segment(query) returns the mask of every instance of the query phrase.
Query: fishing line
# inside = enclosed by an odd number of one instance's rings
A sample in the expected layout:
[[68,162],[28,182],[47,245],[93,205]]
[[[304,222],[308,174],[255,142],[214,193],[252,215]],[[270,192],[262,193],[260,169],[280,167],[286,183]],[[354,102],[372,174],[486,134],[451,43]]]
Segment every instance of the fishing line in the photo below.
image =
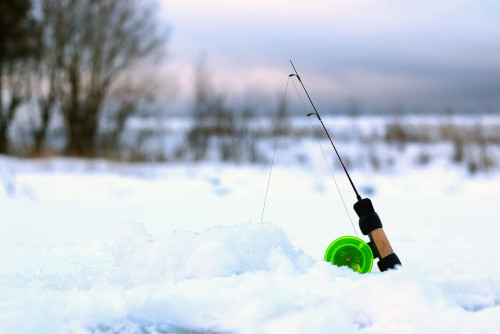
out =
[[[266,205],[268,194],[271,177],[272,172],[275,158],[275,155],[277,147],[278,138],[280,134],[279,131],[277,131],[275,139],[273,154],[268,179],[267,185],[264,202],[260,222],[262,223],[263,221],[264,213]],[[283,96],[282,104],[281,107],[284,111],[287,92],[291,76],[289,76],[287,82],[284,95]],[[278,117],[277,121],[278,127],[280,124],[280,120]]]
[[308,113],[307,116],[316,115],[317,119],[321,124],[340,162],[349,181],[356,195],[358,201],[361,201],[362,199],[357,190],[338,152],[329,133],[320,116],[311,98],[308,93],[306,88],[299,75],[291,59],[290,62],[296,74],[292,74],[289,76],[296,76],[298,80],[301,84],[303,89],[307,96],[314,111],[313,113]]
[[[358,237],[358,235],[348,209],[344,200],[343,196],[337,183],[331,167],[327,157],[323,148],[321,144],[318,136],[315,130],[306,107],[298,90],[296,86],[294,81],[292,79],[292,82],[305,112],[306,112],[307,117],[311,126],[312,131],[320,148],[329,170],[332,178],[336,187],[338,193],[343,204],[345,210],[347,214],[349,220],[357,237]],[[293,74],[288,77],[290,78],[294,76]]]

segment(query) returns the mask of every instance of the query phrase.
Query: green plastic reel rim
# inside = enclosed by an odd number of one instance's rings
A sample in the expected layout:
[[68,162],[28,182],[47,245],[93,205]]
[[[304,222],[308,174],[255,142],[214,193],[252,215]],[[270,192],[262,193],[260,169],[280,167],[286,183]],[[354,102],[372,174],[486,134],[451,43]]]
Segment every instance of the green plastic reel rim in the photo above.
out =
[[324,260],[338,266],[347,266],[353,270],[360,273],[367,273],[371,271],[373,264],[373,259],[374,259],[372,251],[369,245],[359,238],[352,236],[344,236],[333,241],[326,250]]

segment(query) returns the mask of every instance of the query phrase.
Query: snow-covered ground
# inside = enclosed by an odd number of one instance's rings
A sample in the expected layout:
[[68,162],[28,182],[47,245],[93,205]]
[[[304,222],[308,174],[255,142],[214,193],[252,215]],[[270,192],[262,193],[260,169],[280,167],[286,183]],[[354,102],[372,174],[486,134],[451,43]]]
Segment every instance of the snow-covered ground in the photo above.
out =
[[500,327],[500,219],[498,215],[500,174],[494,171],[472,176],[460,168],[438,161],[420,167],[410,166],[377,172],[354,169],[351,175],[361,194],[372,199],[393,247],[404,264],[399,270],[380,273],[375,265],[371,274],[360,275],[345,268],[335,267],[321,260],[328,244],[339,236],[360,234],[355,213],[351,208],[356,199],[344,175],[335,167],[334,174],[349,211],[345,210],[327,167],[321,158],[306,165],[278,162],[273,168],[263,222],[261,217],[270,166],[234,165],[210,163],[194,164],[129,165],[108,162],[55,159],[27,161],[1,157],[0,165],[0,333],[375,333],[495,333]]

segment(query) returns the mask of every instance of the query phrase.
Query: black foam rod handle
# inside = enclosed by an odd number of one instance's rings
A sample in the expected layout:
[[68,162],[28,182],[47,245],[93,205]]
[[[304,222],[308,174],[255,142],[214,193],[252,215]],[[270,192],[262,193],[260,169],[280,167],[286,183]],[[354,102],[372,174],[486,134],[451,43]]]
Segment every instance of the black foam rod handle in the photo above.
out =
[[369,198],[365,198],[360,200],[354,204],[354,209],[360,218],[368,214],[376,212],[375,211],[373,205],[370,199]]

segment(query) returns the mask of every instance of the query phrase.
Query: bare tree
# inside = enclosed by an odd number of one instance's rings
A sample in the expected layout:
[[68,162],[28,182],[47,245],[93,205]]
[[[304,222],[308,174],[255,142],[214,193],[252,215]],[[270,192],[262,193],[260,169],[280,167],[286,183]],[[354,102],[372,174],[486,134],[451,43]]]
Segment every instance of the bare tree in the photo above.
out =
[[57,22],[47,20],[51,15],[47,12],[51,10],[47,1],[42,1],[40,10],[42,13],[42,17],[40,21],[40,47],[39,52],[33,63],[32,72],[33,79],[34,109],[31,119],[33,124],[31,129],[33,142],[32,154],[37,156],[43,153],[50,122],[57,110],[57,106],[60,105],[62,94],[63,72],[61,52],[58,48],[54,47],[54,35]]
[[[159,86],[164,87],[164,84],[159,84],[151,75],[138,77],[132,73],[119,79],[110,92],[109,97],[102,107],[106,111],[100,121],[100,129],[97,141],[98,147],[95,152],[99,155],[117,159],[126,159],[133,160],[132,155],[139,160],[143,160],[153,152],[142,152],[144,142],[160,135],[157,128],[149,126],[145,129],[137,128],[127,131],[127,122],[131,117],[146,118],[152,116],[158,118],[158,127],[162,127],[159,121],[162,115],[161,110],[155,104]],[[126,139],[124,136],[125,132],[127,135]]]
[[[56,71],[48,71],[48,83],[56,76],[61,87],[54,86],[52,94],[60,93],[62,115],[64,120],[67,140],[66,148],[67,154],[89,157],[94,156],[100,118],[105,111],[103,107],[113,85],[123,74],[149,56],[158,55],[167,36],[164,29],[160,29],[159,21],[155,19],[156,7],[152,1],[127,0],[42,0],[42,8],[47,47],[54,51],[47,60]],[[46,106],[51,104],[51,92],[45,100]],[[128,118],[128,111],[121,115]]]
[[29,76],[26,69],[26,64],[33,56],[38,46],[38,32],[36,23],[30,15],[31,5],[31,1],[27,0],[0,0],[0,154],[6,154],[9,150],[9,144],[8,131],[14,119],[16,112],[22,103],[29,99],[30,95],[29,82]]
[[212,131],[212,127],[211,120],[215,112],[215,109],[219,107],[222,100],[214,91],[206,65],[204,60],[201,60],[198,65],[196,71],[194,104],[192,113],[193,125],[187,135],[190,149],[193,153],[193,160],[196,161],[203,160],[206,156],[209,146],[209,141]]
[[211,74],[203,59],[197,65],[195,81],[194,104],[192,112],[192,126],[187,135],[189,147],[182,147],[183,151],[178,153],[177,157],[190,159],[196,161],[207,159],[209,155],[222,161],[242,162],[247,161],[256,162],[262,159],[255,144],[258,133],[251,126],[256,117],[258,104],[250,98],[245,101],[242,106],[237,107],[228,103],[223,93],[217,92],[211,79]]

